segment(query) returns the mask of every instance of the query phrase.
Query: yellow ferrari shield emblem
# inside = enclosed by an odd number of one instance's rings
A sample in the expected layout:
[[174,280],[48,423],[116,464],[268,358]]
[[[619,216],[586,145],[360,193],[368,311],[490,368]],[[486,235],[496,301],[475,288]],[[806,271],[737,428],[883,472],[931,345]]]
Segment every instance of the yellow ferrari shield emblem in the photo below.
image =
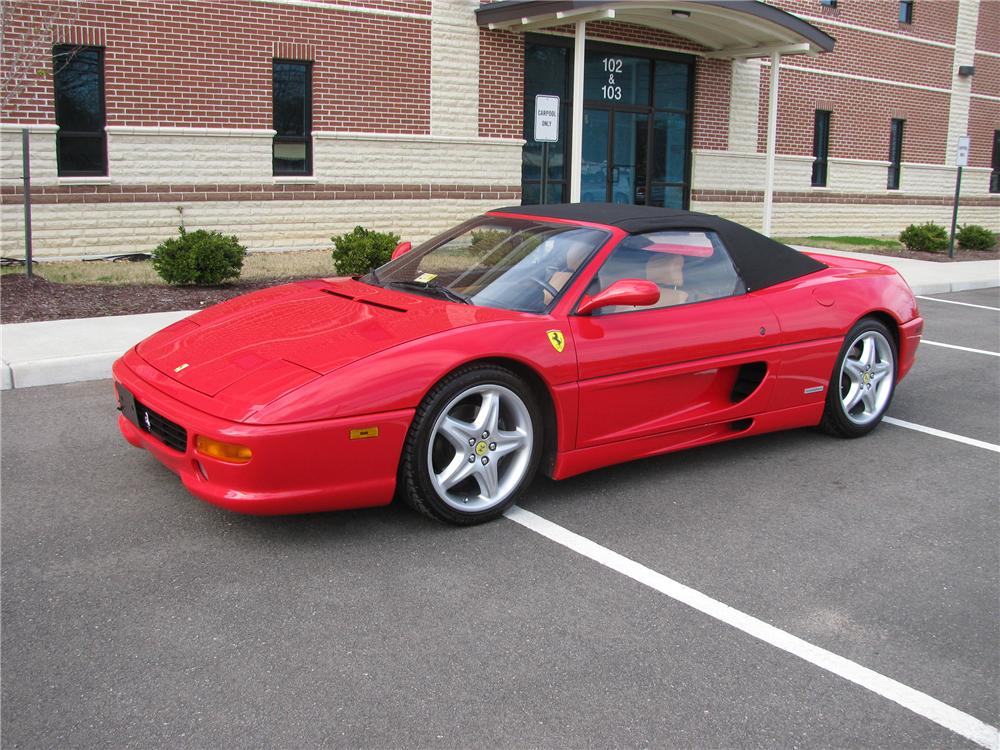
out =
[[547,333],[548,338],[553,347],[556,351],[561,353],[565,347],[565,340],[562,332],[558,330],[549,330]]

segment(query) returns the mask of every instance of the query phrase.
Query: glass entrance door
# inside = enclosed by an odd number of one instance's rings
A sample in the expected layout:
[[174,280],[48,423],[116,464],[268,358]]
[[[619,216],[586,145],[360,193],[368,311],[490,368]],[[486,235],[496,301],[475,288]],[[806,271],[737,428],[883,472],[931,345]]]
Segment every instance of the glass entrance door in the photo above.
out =
[[585,107],[584,118],[581,202],[611,202],[623,204],[646,204],[648,191],[647,172],[648,167],[649,117],[645,114],[623,111],[612,111]]
[[680,208],[687,205],[688,172],[689,64],[613,53],[598,50],[587,53],[585,76],[585,97],[581,201],[653,205]]
[[[690,179],[691,60],[682,56],[588,41],[584,75],[584,111],[581,182],[581,202],[613,202],[687,208]],[[522,202],[526,204],[569,201],[569,170],[572,76],[572,41],[535,35],[529,38],[525,51],[525,143],[522,160]],[[544,144],[533,141],[533,111],[535,94],[560,95],[561,107],[560,135],[557,143]]]

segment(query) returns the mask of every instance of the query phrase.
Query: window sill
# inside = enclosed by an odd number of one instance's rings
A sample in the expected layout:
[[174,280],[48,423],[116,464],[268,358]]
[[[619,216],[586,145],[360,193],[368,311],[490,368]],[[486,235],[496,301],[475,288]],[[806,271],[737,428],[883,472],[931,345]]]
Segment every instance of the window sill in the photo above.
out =
[[57,184],[64,185],[96,185],[111,184],[112,180],[110,176],[59,176],[57,179]]
[[313,175],[304,176],[290,175],[274,175],[271,181],[275,184],[285,183],[312,184],[318,184],[319,180]]

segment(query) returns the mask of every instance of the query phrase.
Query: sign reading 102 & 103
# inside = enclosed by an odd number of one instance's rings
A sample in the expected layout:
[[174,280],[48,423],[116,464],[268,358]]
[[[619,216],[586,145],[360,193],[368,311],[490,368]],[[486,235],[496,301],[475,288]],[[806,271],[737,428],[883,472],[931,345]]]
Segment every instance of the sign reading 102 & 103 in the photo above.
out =
[[535,96],[534,141],[544,143],[551,143],[558,142],[559,138],[560,97],[555,95],[540,95]]
[[608,76],[608,82],[602,86],[602,94],[605,100],[614,101],[620,101],[622,98],[622,87],[616,83],[615,76],[622,73],[624,65],[622,59],[618,58],[609,58],[607,57],[602,59],[604,71]]

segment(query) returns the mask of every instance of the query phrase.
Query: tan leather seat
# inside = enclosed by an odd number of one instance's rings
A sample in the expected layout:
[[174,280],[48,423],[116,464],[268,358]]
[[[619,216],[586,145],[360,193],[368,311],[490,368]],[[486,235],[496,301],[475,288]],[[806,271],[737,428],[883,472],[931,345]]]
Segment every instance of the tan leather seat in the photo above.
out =
[[680,288],[684,284],[683,270],[684,260],[683,256],[664,253],[656,253],[646,262],[646,279],[655,282],[660,289],[660,300],[652,307],[660,307],[683,304],[687,302],[689,295]]
[[[559,292],[588,256],[591,248],[588,244],[580,242],[575,242],[567,251],[565,260],[566,266],[566,270],[560,270],[553,273],[547,282]],[[547,290],[544,294],[544,300],[545,304],[549,304],[553,298]]]

